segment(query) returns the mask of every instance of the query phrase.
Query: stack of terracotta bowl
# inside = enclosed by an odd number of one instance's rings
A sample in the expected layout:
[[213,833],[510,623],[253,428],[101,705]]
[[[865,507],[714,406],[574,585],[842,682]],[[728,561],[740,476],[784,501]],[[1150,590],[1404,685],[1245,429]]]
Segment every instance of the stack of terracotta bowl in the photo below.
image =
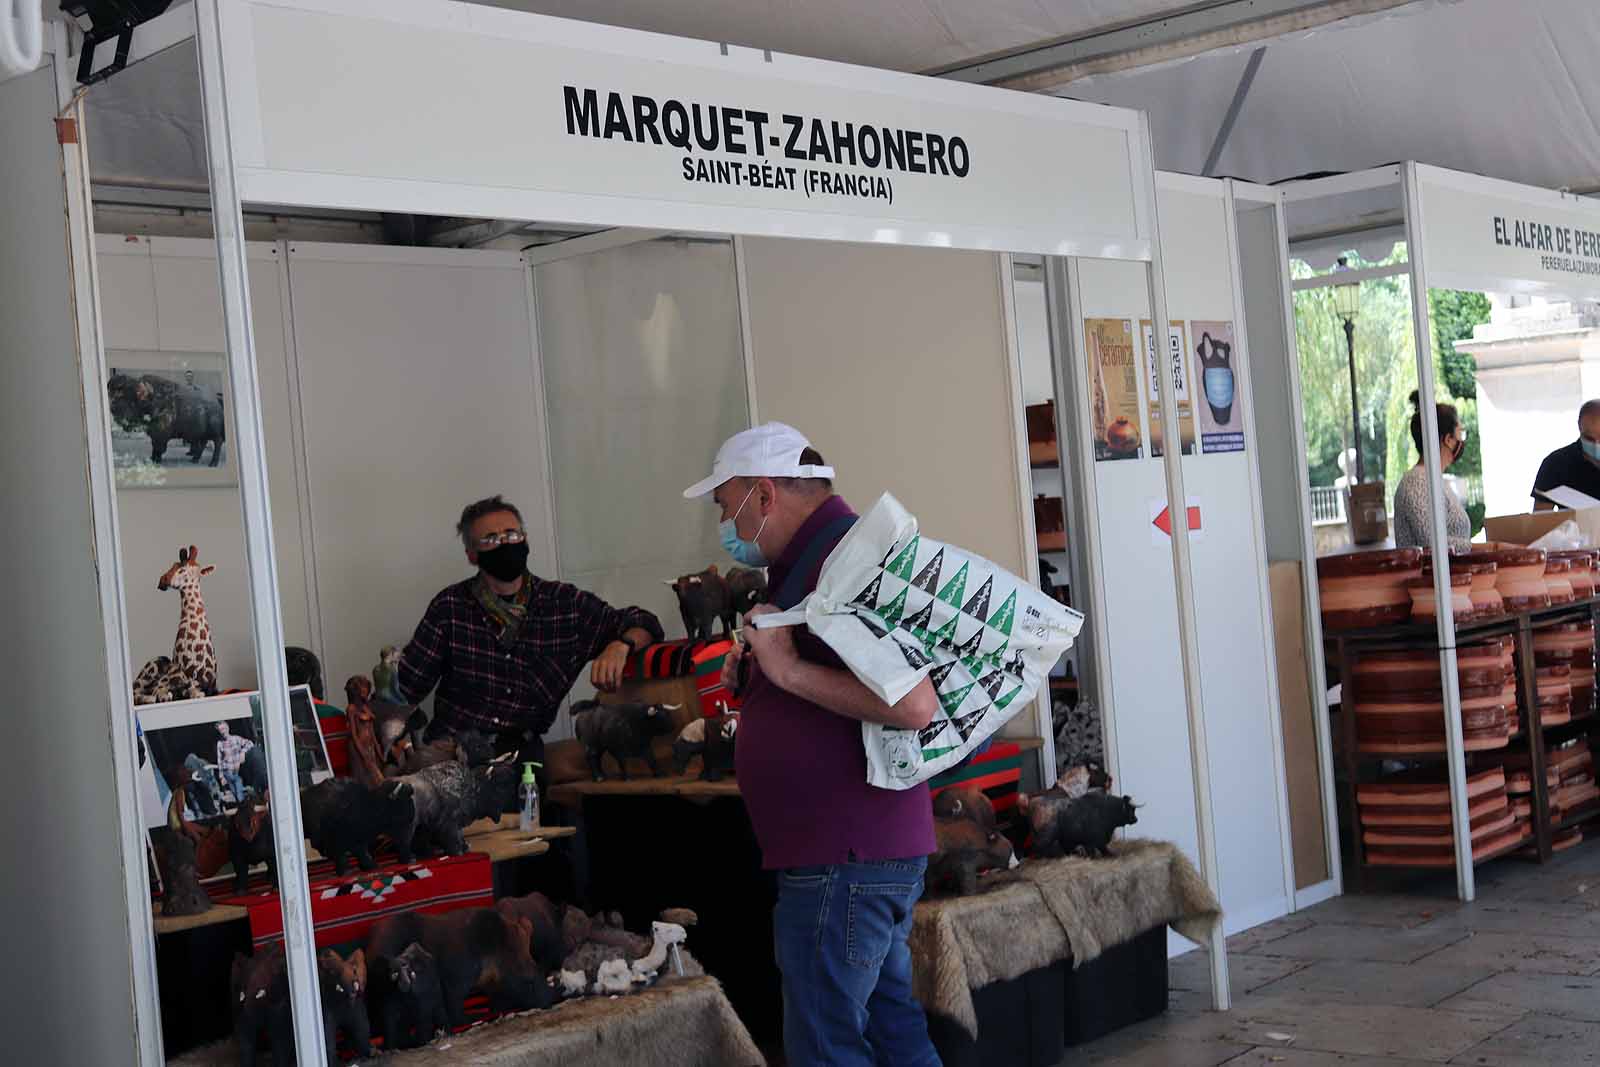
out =
[[[1504,764],[1508,793],[1514,798],[1527,798],[1530,802],[1533,789],[1533,781],[1531,769],[1531,756],[1525,751],[1507,753]],[[1547,795],[1559,787],[1560,781],[1558,772],[1547,761],[1546,770],[1546,787]]]
[[[1444,706],[1438,653],[1430,650],[1370,653],[1357,659],[1352,669],[1354,694],[1349,704],[1355,714],[1357,746],[1362,753],[1399,756],[1441,752],[1445,749]],[[1512,639],[1499,638],[1460,646],[1457,653],[1463,732],[1466,751],[1498,749],[1508,744],[1518,725],[1517,698]]]
[[1473,619],[1487,619],[1496,617],[1505,613],[1503,598],[1496,588],[1498,565],[1492,560],[1473,559],[1465,557],[1457,557],[1452,560],[1452,573],[1459,569],[1464,570],[1470,577],[1470,597]]
[[1547,727],[1562,725],[1572,721],[1572,691],[1570,681],[1570,667],[1565,665],[1536,667],[1536,684],[1538,704],[1538,718],[1541,725]]
[[[1449,867],[1454,865],[1453,835],[1448,782],[1443,768],[1432,768],[1425,772],[1393,776],[1379,782],[1357,785],[1357,808],[1368,865]],[[1471,775],[1466,782],[1474,859],[1479,859],[1520,841],[1510,806],[1503,769],[1496,767]]]
[[1504,610],[1508,612],[1520,612],[1549,606],[1549,591],[1543,576],[1548,559],[1544,550],[1505,544],[1496,544],[1478,548],[1457,558],[1470,563],[1492,562],[1497,564],[1494,589],[1501,597]]
[[1545,582],[1552,606],[1573,603],[1577,598],[1571,578],[1573,567],[1572,561],[1556,555],[1552,555],[1547,558],[1545,572]]
[[1322,623],[1326,631],[1384,626],[1405,622],[1411,615],[1412,602],[1406,583],[1421,576],[1422,550],[1414,548],[1350,553],[1317,559]]
[[1571,550],[1551,553],[1552,558],[1559,558],[1569,561],[1571,568],[1568,577],[1577,600],[1588,600],[1596,595],[1597,586],[1600,582],[1600,553],[1593,550]]
[[[1413,622],[1421,624],[1437,624],[1437,597],[1431,565],[1424,565],[1421,576],[1407,581],[1406,588],[1412,604],[1411,617]],[[1475,618],[1476,612],[1471,596],[1473,576],[1468,569],[1451,566],[1450,578],[1452,613],[1458,623]]]
[[1586,717],[1595,711],[1595,625],[1591,622],[1564,624],[1536,631],[1533,637],[1537,667],[1564,666],[1568,668],[1571,691],[1571,716],[1575,718]]

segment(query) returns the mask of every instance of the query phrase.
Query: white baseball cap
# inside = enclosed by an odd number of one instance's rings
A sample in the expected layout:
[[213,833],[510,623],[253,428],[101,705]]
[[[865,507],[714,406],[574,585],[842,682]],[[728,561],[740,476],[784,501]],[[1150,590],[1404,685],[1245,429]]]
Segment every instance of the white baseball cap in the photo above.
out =
[[739,477],[800,478],[831,479],[836,475],[832,466],[801,464],[801,455],[811,445],[802,433],[787,424],[771,422],[737,433],[722,444],[716,455],[711,475],[685,490],[684,497],[692,499],[704,496],[732,478]]

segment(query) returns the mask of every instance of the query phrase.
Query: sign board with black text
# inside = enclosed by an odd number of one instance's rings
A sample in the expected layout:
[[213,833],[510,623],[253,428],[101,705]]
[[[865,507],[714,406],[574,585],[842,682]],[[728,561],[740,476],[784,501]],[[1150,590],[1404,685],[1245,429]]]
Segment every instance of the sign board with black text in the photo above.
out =
[[440,0],[221,0],[219,11],[234,156],[245,202],[982,249],[1142,260],[1149,258],[1148,178],[1140,115],[1128,110]]

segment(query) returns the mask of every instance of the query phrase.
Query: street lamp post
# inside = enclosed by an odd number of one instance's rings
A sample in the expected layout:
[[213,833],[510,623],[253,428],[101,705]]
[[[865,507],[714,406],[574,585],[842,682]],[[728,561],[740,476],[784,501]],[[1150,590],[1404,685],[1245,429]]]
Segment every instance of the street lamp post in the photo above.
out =
[[[1355,321],[1359,313],[1360,295],[1360,284],[1357,280],[1333,285],[1335,311],[1342,320],[1346,339],[1355,452],[1355,484],[1365,483],[1363,453],[1360,436],[1360,424],[1354,342],[1355,336]],[[1339,257],[1334,273],[1354,270],[1345,257]]]

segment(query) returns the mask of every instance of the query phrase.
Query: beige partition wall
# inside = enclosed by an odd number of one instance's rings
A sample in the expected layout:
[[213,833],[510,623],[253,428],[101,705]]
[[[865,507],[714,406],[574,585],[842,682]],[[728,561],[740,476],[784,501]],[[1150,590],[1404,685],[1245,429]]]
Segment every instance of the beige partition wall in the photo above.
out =
[[[837,488],[859,511],[871,506],[881,492],[890,491],[912,512],[929,535],[980,553],[1018,574],[1028,574],[1018,461],[1018,422],[998,260],[993,254],[749,238],[744,247],[757,419],[789,422],[804,431],[838,472]],[[1008,735],[1036,733],[1032,716],[1024,713],[1007,725]]]

